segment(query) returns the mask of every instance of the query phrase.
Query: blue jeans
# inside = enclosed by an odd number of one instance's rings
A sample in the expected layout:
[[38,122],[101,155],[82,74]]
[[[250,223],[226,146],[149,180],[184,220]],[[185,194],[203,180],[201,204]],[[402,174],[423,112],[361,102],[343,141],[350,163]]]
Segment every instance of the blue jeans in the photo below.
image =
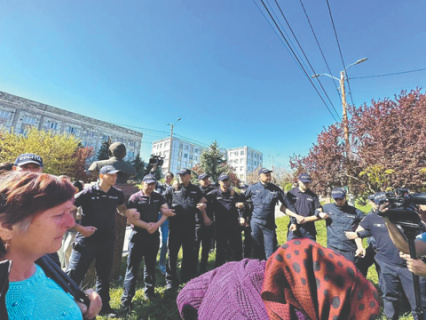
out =
[[155,264],[159,246],[159,233],[158,231],[153,234],[149,234],[148,232],[132,230],[129,240],[127,266],[123,287],[123,294],[121,298],[121,303],[124,305],[130,305],[131,301],[134,297],[138,271],[143,257],[144,259],[144,273],[145,293],[154,293],[155,281]]
[[402,288],[410,304],[412,312],[412,315],[415,320],[419,319],[418,315],[415,311],[416,304],[412,274],[407,268],[407,267],[391,265],[381,261],[378,261],[381,271],[379,283],[380,288],[383,293],[383,303],[385,316],[391,319],[398,319],[398,299],[400,299],[400,288]]
[[275,228],[270,228],[264,225],[257,223],[253,220],[250,222],[252,231],[251,233],[252,237],[253,253],[255,259],[266,260],[273,254],[276,249],[277,244],[276,233]]
[[[169,226],[169,222],[167,219],[161,226],[160,228],[161,232],[161,249],[160,254],[159,265],[165,266],[166,264],[167,245],[168,240]],[[159,219],[161,216],[160,214]]]
[[95,265],[96,273],[96,291],[100,296],[104,305],[109,304],[110,298],[109,292],[110,286],[110,276],[113,265],[114,244],[114,240],[96,239],[96,241],[85,239],[79,239],[74,244],[67,270],[67,274],[78,284],[80,285],[85,276],[88,269],[93,260],[96,259]]

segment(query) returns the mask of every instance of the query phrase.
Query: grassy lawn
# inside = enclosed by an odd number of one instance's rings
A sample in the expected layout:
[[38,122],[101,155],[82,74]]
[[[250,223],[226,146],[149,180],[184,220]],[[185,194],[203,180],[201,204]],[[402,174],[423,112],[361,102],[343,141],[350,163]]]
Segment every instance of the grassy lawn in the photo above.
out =
[[[134,306],[134,311],[126,317],[122,317],[117,319],[132,319],[171,320],[180,319],[176,304],[176,300],[177,292],[173,293],[165,293],[165,280],[163,275],[157,270],[156,300],[149,302],[144,299],[143,289],[142,272],[143,266],[140,267],[139,278],[136,288],[137,288],[136,294],[133,300]],[[120,298],[122,294],[122,290],[123,278],[111,284],[111,307],[119,311],[120,305]],[[280,245],[286,241],[288,218],[284,217],[276,219],[278,242]],[[326,230],[324,221],[318,221],[316,227],[318,232],[317,241],[324,246],[326,246]],[[377,287],[378,280],[374,265],[369,270],[367,278]],[[212,269],[214,264],[214,254],[211,254],[209,260],[209,269]],[[124,275],[127,260],[123,259],[121,276],[124,277]],[[362,211],[367,212],[371,209],[369,206],[363,207],[359,206]],[[401,319],[413,319],[411,315],[399,317]],[[97,317],[97,319],[106,319],[106,317]],[[386,319],[383,315],[381,319]],[[182,284],[180,288],[184,286]]]

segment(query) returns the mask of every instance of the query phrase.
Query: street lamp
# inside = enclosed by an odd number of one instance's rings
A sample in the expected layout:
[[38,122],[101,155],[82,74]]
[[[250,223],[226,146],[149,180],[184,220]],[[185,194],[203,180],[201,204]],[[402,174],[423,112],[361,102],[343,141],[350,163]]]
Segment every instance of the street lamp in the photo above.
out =
[[171,126],[170,135],[170,142],[169,153],[168,170],[169,172],[171,169],[172,151],[173,135],[173,131],[174,127],[178,121],[179,121],[183,118],[178,118],[173,124],[167,123],[169,124],[166,124]]
[[[346,96],[345,87],[345,80],[347,80],[346,74],[346,70],[352,66],[367,61],[367,58],[362,58],[351,64],[347,66],[344,70],[340,72],[340,79],[333,76],[325,73],[319,74],[315,74],[310,77],[315,78],[322,76],[327,76],[339,81],[340,85],[342,104],[343,114],[342,121],[344,129],[344,135],[346,147],[346,157],[348,161],[348,175],[350,174],[351,170],[349,159],[350,150],[349,137],[348,125],[347,110]],[[349,186],[351,180],[349,176]],[[351,188],[348,189],[351,190]]]

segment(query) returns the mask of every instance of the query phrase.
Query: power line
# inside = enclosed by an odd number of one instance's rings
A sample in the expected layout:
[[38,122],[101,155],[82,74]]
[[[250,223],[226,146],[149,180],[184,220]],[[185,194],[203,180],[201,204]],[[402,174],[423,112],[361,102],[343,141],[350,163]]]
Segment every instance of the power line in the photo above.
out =
[[[306,10],[302,0],[300,0],[301,5],[306,17],[309,24],[312,32],[322,56],[326,66],[329,74],[331,75],[332,73],[327,61],[327,60],[320,45],[319,41],[317,37],[312,24]],[[336,91],[338,95],[339,99],[341,99],[341,95],[337,87],[336,86]],[[334,86],[335,84],[335,80],[334,78],[330,78],[330,79],[333,83]]]
[[348,85],[350,98],[351,98],[352,105],[354,105],[353,99],[352,92],[348,78],[348,75],[346,70],[345,69],[345,64],[342,52],[338,38],[336,29],[330,6],[329,1],[330,0],[326,0],[327,5],[334,32],[335,37],[340,55],[343,67],[343,70],[345,70],[346,80],[346,81]]
[[[296,59],[293,55],[289,48],[288,48],[276,29],[272,24],[258,5],[256,1],[257,0],[253,0],[253,1],[260,12],[268,23],[268,24],[277,36],[279,40],[284,46],[284,47],[290,55],[290,56],[294,61],[301,71],[303,71],[302,67],[299,64]],[[283,30],[284,34],[288,37],[288,36],[284,29],[278,21],[278,22]],[[289,40],[290,44],[293,45],[290,39]]]
[[[314,69],[309,60],[298,40],[282,10],[280,6],[277,1],[278,0],[274,0],[280,12],[286,23],[298,45],[311,69],[311,70],[313,74],[317,74]],[[335,112],[339,119],[339,115],[336,109],[330,99],[321,82],[318,76],[316,79],[322,89],[328,100]]]
[[300,66],[311,84],[312,85],[329,112],[336,122],[338,122],[338,121],[335,116],[331,111],[327,104],[314,84],[300,61],[297,57],[293,49],[290,45],[287,39],[284,35],[282,31],[273,17],[271,13],[265,4],[263,0],[261,0],[262,3],[279,32],[294,56]]
[[406,71],[392,73],[377,75],[363,76],[357,77],[353,77],[349,79],[360,79],[369,78],[382,77],[398,75],[403,74],[416,72],[425,71],[426,69],[426,68],[420,68],[422,69],[418,69]]

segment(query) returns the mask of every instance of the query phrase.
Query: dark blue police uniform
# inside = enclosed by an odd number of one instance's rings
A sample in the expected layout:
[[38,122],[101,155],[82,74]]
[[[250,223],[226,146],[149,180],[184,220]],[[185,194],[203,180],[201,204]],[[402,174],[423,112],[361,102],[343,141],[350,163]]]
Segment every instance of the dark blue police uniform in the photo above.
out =
[[328,214],[330,218],[326,219],[327,239],[327,247],[342,254],[347,259],[352,262],[354,262],[355,255],[357,247],[355,241],[347,238],[344,231],[355,231],[359,223],[365,216],[362,211],[345,203],[343,207],[338,206],[334,203],[324,205],[323,211]]
[[207,194],[208,205],[212,208],[215,216],[216,232],[216,241],[217,245],[216,252],[216,258],[215,267],[221,266],[228,261],[237,261],[242,259],[242,245],[241,234],[238,221],[239,215],[238,211],[235,205],[239,200],[239,194],[236,192],[231,193],[231,191],[224,192],[219,188],[218,188]]
[[174,188],[168,188],[164,194],[169,207],[175,210],[175,216],[169,218],[169,239],[168,243],[169,257],[166,269],[166,282],[168,287],[176,287],[178,283],[176,268],[177,268],[177,259],[180,248],[182,245],[183,254],[181,270],[181,281],[186,282],[195,276],[194,252],[195,236],[195,216],[197,211],[196,206],[203,197],[201,190],[190,182],[187,187],[180,185],[178,191]]
[[[199,270],[200,274],[205,273],[206,271],[210,249],[212,248],[212,244],[214,237],[214,225],[206,226],[204,225],[204,221],[201,212],[197,211],[196,217],[195,236],[195,245],[194,249],[195,255],[195,264],[198,264],[198,254],[199,256],[200,242],[202,249],[201,258]],[[200,186],[200,188],[205,198],[209,192],[210,192],[216,189],[214,186],[210,185],[206,187]],[[206,213],[212,222],[214,221],[213,211],[209,204],[206,209]]]
[[[135,294],[135,289],[139,267],[143,257],[144,259],[144,273],[145,293],[147,296],[154,294],[155,278],[155,266],[156,258],[159,248],[159,230],[151,234],[145,229],[133,226],[133,230],[129,238],[127,266],[124,282],[123,294],[121,300],[123,306],[129,305]],[[152,222],[154,223],[158,221],[158,213],[162,205],[166,203],[164,197],[158,193],[152,191],[151,196],[145,196],[141,190],[129,197],[127,209],[135,208],[140,214],[140,220],[148,223]]]
[[401,287],[409,301],[414,319],[419,319],[415,309],[416,305],[412,274],[408,269],[404,260],[399,255],[399,251],[393,243],[389,235],[384,219],[375,212],[373,212],[365,217],[359,225],[368,232],[364,236],[373,236],[376,241],[376,254],[375,259],[380,267],[380,277],[379,284],[380,288],[383,293],[384,313],[388,318],[394,319],[398,319],[398,299],[400,296]]
[[280,201],[288,208],[293,211],[294,209],[291,203],[285,198],[284,193],[280,188],[273,184],[263,184],[260,182],[252,185],[245,191],[244,200],[251,199],[253,204],[253,209],[251,223],[254,257],[255,259],[267,259],[275,251],[277,243],[275,226],[275,207],[278,201]]
[[[298,188],[294,188],[287,192],[286,197],[291,204],[293,204],[296,213],[302,216],[307,217],[315,215],[315,210],[322,207],[319,201],[318,197],[314,192],[309,189],[303,192]],[[298,238],[309,238],[316,241],[316,233],[315,222],[307,222],[302,224],[298,224],[295,218],[291,217],[288,227],[290,227],[290,224],[294,224],[297,226],[297,230],[293,232],[293,231],[288,230],[287,241]]]
[[80,284],[84,277],[93,259],[96,259],[96,290],[102,299],[104,305],[108,305],[110,298],[109,293],[110,283],[110,276],[113,264],[113,260],[115,236],[115,222],[117,211],[117,206],[124,204],[124,195],[122,191],[112,186],[106,193],[99,188],[99,184],[95,184],[89,188],[81,191],[75,197],[75,201],[74,205],[82,208],[81,215],[81,226],[93,226],[97,228],[94,234],[89,237],[85,237],[81,234],[77,233],[67,270],[68,275],[77,283]]

